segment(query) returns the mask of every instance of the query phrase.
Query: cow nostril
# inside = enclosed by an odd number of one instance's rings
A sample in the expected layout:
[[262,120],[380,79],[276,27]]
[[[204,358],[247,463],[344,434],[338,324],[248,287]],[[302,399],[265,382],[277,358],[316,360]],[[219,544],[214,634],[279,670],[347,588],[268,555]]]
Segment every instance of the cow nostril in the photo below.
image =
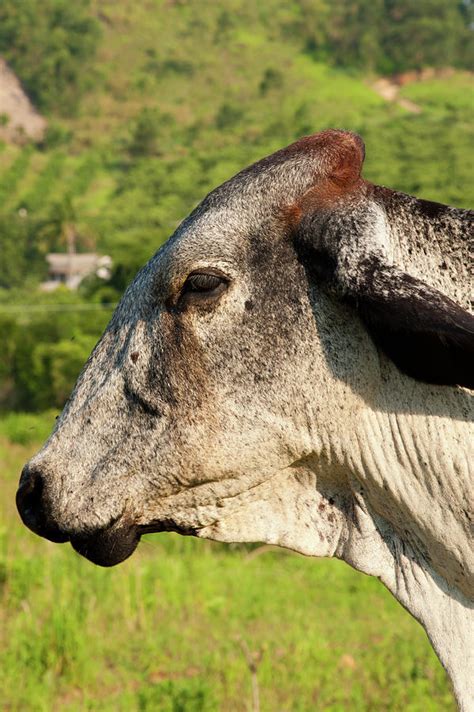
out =
[[52,519],[49,512],[49,507],[45,499],[44,492],[45,488],[44,483],[44,478],[40,470],[26,466],[23,470],[16,498],[17,509],[24,524],[34,532],[51,540],[57,542],[63,542],[69,539],[59,529]]
[[26,466],[22,473],[20,485],[16,495],[17,508],[24,522],[29,526],[29,522],[37,515],[41,507],[41,499],[44,487],[44,483],[41,473],[37,470],[33,470]]

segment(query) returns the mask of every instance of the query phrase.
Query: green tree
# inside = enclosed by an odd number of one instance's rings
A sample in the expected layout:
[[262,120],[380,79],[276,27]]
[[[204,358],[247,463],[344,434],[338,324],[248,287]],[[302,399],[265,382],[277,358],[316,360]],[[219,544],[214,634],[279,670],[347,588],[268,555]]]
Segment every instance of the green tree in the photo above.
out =
[[3,0],[0,4],[0,52],[19,76],[32,100],[42,109],[68,114],[73,111],[82,92],[87,87],[91,63],[96,51],[100,35],[100,28],[97,22],[89,13],[89,0],[20,0]]
[[215,123],[217,128],[221,130],[232,128],[240,122],[244,114],[244,110],[239,106],[225,101],[220,107],[216,115]]
[[461,5],[443,0],[418,0],[414,3],[410,0],[385,0],[385,10],[381,32],[381,48],[389,63],[387,68],[391,71],[403,71],[425,67],[454,66],[462,64],[462,45],[469,35],[472,48],[472,31],[466,24],[467,19],[461,9]]
[[162,118],[158,112],[150,108],[146,107],[140,112],[133,130],[132,138],[129,147],[129,151],[131,155],[138,157],[155,155],[159,153],[159,137],[160,119]]
[[470,3],[456,3],[445,0],[358,0],[342,0],[333,6],[332,21],[327,27],[326,49],[328,60],[337,65],[373,70],[383,73],[401,72],[428,66],[472,66],[473,55],[472,50],[471,8]]
[[62,407],[70,394],[77,378],[84,364],[98,339],[90,335],[79,334],[74,340],[64,339],[54,343],[37,343],[33,351],[32,368],[32,375],[34,386],[34,404],[39,410],[54,406]]
[[378,68],[381,60],[380,29],[385,9],[385,0],[359,0],[355,2],[348,0],[341,0],[334,8],[333,20],[328,27],[328,38],[327,43],[329,60],[335,64],[350,67],[359,67],[373,70]]
[[0,288],[20,287],[38,280],[46,271],[46,265],[44,259],[45,253],[40,242],[36,238],[38,224],[34,221],[29,219],[27,215],[5,215],[0,215],[0,251],[1,255]]
[[37,232],[37,242],[41,243],[47,246],[47,251],[56,251],[74,253],[85,249],[91,249],[95,247],[95,241],[91,234],[80,233],[77,224],[79,217],[74,204],[70,196],[66,194],[62,201],[54,203],[51,207],[48,215],[39,226]]
[[33,300],[31,293],[26,289],[20,297],[20,302],[26,306],[12,313],[0,307],[0,338],[3,348],[0,358],[0,409],[12,408],[30,411],[63,405],[73,386],[78,374],[103,330],[110,317],[110,310],[82,311],[79,307],[84,303],[79,295],[64,289],[59,289],[51,294],[35,295],[34,302],[39,309],[29,311],[28,307]]
[[259,85],[259,90],[262,95],[266,94],[273,89],[281,89],[284,83],[283,76],[280,70],[276,69],[272,67],[270,67],[265,70],[262,79]]

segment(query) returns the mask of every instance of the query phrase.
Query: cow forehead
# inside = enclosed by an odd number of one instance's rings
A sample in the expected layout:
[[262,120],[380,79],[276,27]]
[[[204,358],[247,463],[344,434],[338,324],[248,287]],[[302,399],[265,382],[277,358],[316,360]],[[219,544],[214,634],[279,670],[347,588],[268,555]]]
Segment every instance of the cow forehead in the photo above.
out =
[[254,215],[249,215],[239,211],[234,207],[227,206],[220,208],[211,208],[186,220],[150,261],[150,278],[167,286],[186,277],[191,271],[209,266],[218,267],[232,275],[245,271],[249,248],[255,243],[260,243],[264,247],[266,242],[270,250],[272,241],[275,237],[275,230],[265,230],[265,221],[256,219]]
[[210,208],[192,217],[189,221],[185,221],[168,243],[166,252],[169,259],[177,263],[187,263],[197,259],[224,259],[232,262],[237,259],[251,234],[253,225],[245,213],[241,212],[230,206],[225,206],[220,208]]
[[315,166],[303,156],[297,154],[283,160],[276,154],[246,169],[212,191],[183,222],[155,257],[155,268],[167,269],[172,261],[177,265],[181,260],[186,264],[196,259],[226,259],[230,261],[242,260],[242,250],[253,241],[269,239],[276,235],[274,230],[264,230],[265,226],[279,221],[283,209],[288,206],[314,182]]
[[271,249],[282,236],[282,217],[284,208],[292,204],[298,195],[312,184],[315,174],[315,164],[300,154],[292,154],[288,157],[278,153],[244,170],[211,192],[182,223],[176,231],[143,268],[127,291],[113,323],[129,319],[133,315],[142,315],[145,303],[164,296],[172,284],[182,280],[193,270],[208,266],[218,267],[231,276],[235,276],[245,271],[249,261],[250,249],[257,247],[260,252]]
[[249,243],[253,239],[260,239],[244,217],[228,206],[201,211],[196,211],[180,225],[176,231],[139,272],[125,293],[108,327],[114,329],[124,324],[128,324],[138,319],[146,318],[156,308],[157,304],[164,301],[174,289],[178,290],[192,271],[209,267],[218,268],[233,279],[245,271]]

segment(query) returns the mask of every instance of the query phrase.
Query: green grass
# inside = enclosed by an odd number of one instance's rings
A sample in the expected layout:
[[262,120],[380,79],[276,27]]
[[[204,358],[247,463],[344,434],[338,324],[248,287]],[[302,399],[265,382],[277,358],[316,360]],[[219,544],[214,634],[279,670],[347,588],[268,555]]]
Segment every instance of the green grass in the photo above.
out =
[[[78,556],[68,545],[54,545],[31,534],[21,525],[14,507],[14,494],[21,466],[36,449],[34,443],[19,445],[5,439],[5,420],[0,427],[1,492],[0,549],[0,694],[3,710],[20,711],[81,710],[172,712],[244,712],[251,709],[251,675],[243,648],[245,644],[258,663],[258,681],[262,712],[318,710],[392,712],[444,712],[455,709],[447,679],[420,626],[401,608],[377,580],[358,574],[339,561],[309,559],[278,550],[264,551],[250,547],[228,547],[169,534],[145,537],[132,559],[113,569],[99,569]],[[51,414],[36,423],[38,438]]]
[[473,88],[473,75],[463,72],[456,72],[442,78],[436,78],[410,84],[402,88],[401,95],[425,106],[432,110],[436,109],[445,114],[466,110],[472,112],[474,104]]

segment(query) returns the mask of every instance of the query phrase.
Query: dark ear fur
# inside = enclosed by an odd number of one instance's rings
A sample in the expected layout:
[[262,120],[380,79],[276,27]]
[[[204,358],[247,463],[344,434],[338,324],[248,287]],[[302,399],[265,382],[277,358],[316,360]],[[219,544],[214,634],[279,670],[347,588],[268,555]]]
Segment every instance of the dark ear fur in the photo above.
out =
[[441,385],[457,385],[474,389],[474,316],[437,290],[394,267],[381,265],[377,259],[371,258],[361,265],[357,284],[346,286],[345,295],[347,300],[354,304],[375,341],[403,372],[418,380]]

